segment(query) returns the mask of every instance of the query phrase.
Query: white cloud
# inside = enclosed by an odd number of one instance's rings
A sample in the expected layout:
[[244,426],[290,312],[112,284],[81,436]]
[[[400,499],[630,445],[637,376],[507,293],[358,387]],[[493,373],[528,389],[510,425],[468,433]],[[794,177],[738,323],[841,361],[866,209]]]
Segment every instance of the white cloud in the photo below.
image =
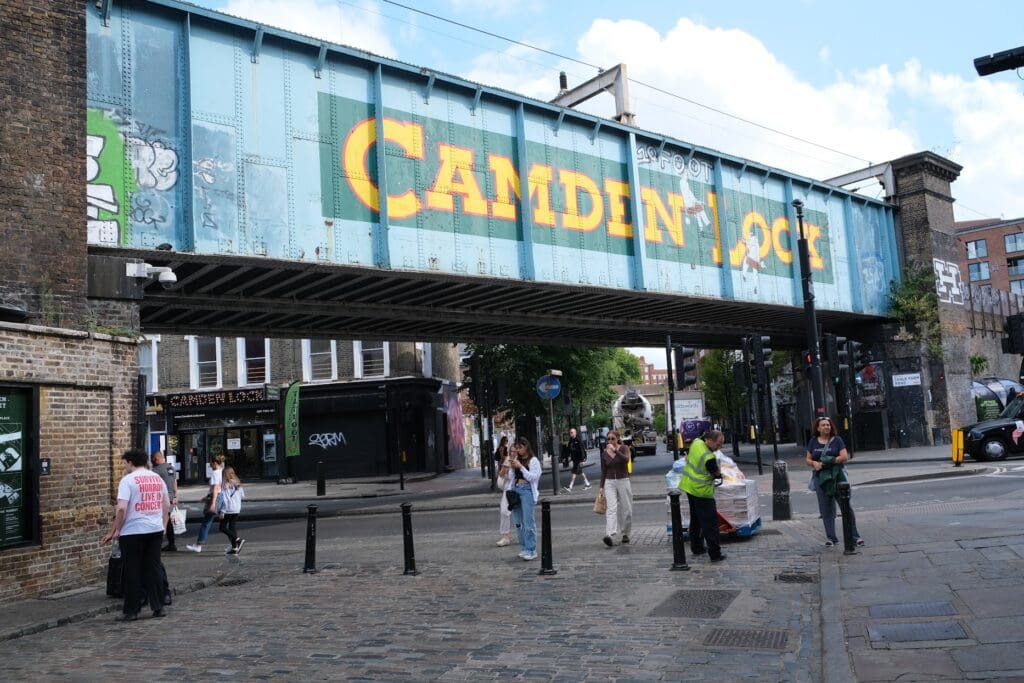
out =
[[831,64],[831,54],[829,46],[821,46],[818,53],[818,57],[822,64],[828,65]]
[[230,0],[221,11],[278,28],[368,51],[379,55],[393,57],[397,54],[374,4],[363,1],[362,9],[326,0],[291,0],[285,3],[278,0]]

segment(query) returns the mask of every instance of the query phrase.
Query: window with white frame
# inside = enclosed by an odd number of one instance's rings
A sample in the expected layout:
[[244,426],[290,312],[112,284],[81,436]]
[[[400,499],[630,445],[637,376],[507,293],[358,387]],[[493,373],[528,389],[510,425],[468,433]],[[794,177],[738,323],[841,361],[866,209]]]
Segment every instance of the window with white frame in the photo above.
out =
[[221,339],[217,337],[200,337],[188,336],[190,359],[190,388],[195,389],[220,388],[223,384],[221,360]]
[[237,384],[241,386],[265,384],[270,382],[270,338],[254,337],[241,337],[236,339],[237,377]]
[[426,377],[432,377],[432,343],[416,342],[415,345],[417,361],[417,367],[420,371],[421,376]]
[[970,241],[966,242],[967,258],[971,259],[987,257],[987,244],[985,239]]
[[337,361],[336,344],[335,340],[310,339],[302,339],[303,381],[311,382],[320,381],[329,381],[337,379]]
[[158,372],[158,343],[160,339],[159,335],[151,336],[143,335],[142,339],[139,346],[139,373],[146,377],[146,388],[147,393],[152,394],[159,391]]
[[1015,280],[1009,282],[1010,288],[1010,292],[1014,294],[1020,295],[1024,295],[1024,280]]
[[969,281],[973,282],[990,279],[990,271],[988,262],[981,262],[977,263],[968,264],[969,277]]
[[353,341],[354,377],[361,378],[386,377],[390,373],[388,343],[383,341]]

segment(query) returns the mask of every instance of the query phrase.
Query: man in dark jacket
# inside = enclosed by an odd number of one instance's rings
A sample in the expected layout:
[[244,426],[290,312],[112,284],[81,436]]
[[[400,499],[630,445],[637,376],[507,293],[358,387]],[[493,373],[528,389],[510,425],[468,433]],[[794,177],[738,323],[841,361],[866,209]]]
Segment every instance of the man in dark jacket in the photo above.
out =
[[584,488],[589,489],[591,485],[583,469],[583,465],[587,457],[586,452],[575,428],[571,428],[569,434],[569,439],[566,445],[566,451],[572,463],[572,476],[568,487],[562,487],[568,492],[572,491],[577,475],[582,475],[584,482]]

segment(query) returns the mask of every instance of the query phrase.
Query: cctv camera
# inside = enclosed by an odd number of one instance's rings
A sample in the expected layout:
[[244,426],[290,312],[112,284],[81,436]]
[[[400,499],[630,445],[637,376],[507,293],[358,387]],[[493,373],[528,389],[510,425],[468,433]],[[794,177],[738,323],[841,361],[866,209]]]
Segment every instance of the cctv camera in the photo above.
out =
[[159,273],[158,280],[163,289],[168,290],[172,288],[177,282],[177,278],[173,271],[166,270]]

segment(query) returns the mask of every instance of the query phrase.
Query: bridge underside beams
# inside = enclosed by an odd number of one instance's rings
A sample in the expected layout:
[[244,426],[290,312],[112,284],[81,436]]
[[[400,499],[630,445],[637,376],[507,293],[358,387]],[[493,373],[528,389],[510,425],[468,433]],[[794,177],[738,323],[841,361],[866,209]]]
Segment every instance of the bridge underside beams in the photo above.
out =
[[[395,271],[231,256],[211,256],[144,250],[114,250],[92,247],[91,254],[140,258],[153,265],[172,267],[179,283],[167,291],[156,281],[146,285],[140,313],[143,332],[152,333],[299,338],[350,338],[429,341],[636,346],[662,346],[667,333],[676,341],[708,347],[736,348],[741,336],[754,332],[771,335],[777,348],[805,346],[803,309],[602,288]],[[842,312],[819,311],[819,321],[826,330],[850,334],[878,318]]]

